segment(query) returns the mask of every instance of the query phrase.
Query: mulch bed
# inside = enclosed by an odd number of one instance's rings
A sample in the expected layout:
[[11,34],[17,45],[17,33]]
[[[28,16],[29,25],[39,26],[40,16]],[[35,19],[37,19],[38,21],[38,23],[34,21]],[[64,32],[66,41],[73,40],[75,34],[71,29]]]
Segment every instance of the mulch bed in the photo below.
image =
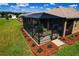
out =
[[46,56],[56,53],[58,50],[59,49],[58,46],[55,45],[55,44],[51,42],[45,43],[47,44],[40,45],[38,46],[32,39],[28,34],[27,32],[22,29],[21,29],[23,33],[23,34],[27,41],[33,53],[38,56]]
[[78,32],[74,34],[77,38],[78,41],[79,39],[79,32]]
[[72,38],[70,37],[66,37],[68,36],[65,37],[61,37],[63,38],[59,39],[66,43],[70,45],[74,44],[75,42],[79,40],[79,32],[72,34]]
[[61,37],[63,38],[59,39],[66,43],[70,45],[74,44],[75,42],[75,40],[65,37]]
[[47,42],[49,43],[39,46],[32,47],[32,51],[36,54],[35,55],[41,56],[45,56],[56,53],[58,51],[58,47],[53,43],[51,42]]

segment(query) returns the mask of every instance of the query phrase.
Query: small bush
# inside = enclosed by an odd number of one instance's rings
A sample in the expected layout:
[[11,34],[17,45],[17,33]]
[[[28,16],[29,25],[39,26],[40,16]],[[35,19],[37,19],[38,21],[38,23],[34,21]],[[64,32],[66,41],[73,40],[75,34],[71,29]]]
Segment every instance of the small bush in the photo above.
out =
[[40,53],[44,50],[41,48],[40,48],[36,51],[39,53]]
[[37,45],[34,43],[33,42],[32,47],[35,47]]
[[75,36],[72,34],[70,37],[70,39],[74,38]]
[[46,47],[48,48],[52,48],[52,45],[50,44]]
[[72,39],[74,36],[75,35],[71,35]]
[[25,34],[24,37],[27,37]]
[[78,35],[75,34],[76,38]]
[[28,38],[28,41],[31,41],[31,38]]

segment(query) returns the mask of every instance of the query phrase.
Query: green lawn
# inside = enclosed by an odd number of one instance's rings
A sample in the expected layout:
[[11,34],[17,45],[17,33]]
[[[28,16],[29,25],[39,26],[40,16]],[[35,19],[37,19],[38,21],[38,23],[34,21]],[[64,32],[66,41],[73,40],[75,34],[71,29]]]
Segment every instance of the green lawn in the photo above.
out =
[[22,34],[22,32],[20,30],[21,26],[22,27],[20,23],[21,22],[17,22],[19,21],[13,19],[7,20],[4,18],[0,18],[0,55],[5,56],[3,55],[8,56],[27,56],[25,55],[30,56],[34,55],[33,54],[30,49]]
[[79,41],[77,42],[73,45],[71,45],[62,49],[58,52],[55,54],[53,55],[58,56],[79,56]]

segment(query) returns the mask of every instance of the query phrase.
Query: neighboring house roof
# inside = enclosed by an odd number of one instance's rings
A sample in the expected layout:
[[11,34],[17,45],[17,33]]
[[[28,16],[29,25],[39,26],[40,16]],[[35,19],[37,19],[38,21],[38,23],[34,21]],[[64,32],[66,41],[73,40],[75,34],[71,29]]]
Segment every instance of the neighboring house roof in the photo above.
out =
[[17,16],[14,14],[8,14],[8,16],[12,15],[10,16]]
[[60,18],[58,17],[63,18],[79,18],[79,12],[78,14],[79,11],[78,11],[73,8],[60,7],[58,8],[56,8],[48,11],[42,12],[34,12],[26,14],[21,14],[20,16],[28,17],[37,18],[58,18],[56,17]]
[[58,8],[56,8],[45,12],[47,13],[55,15],[62,17],[69,18],[79,18],[79,16],[78,11],[73,8],[60,7]]

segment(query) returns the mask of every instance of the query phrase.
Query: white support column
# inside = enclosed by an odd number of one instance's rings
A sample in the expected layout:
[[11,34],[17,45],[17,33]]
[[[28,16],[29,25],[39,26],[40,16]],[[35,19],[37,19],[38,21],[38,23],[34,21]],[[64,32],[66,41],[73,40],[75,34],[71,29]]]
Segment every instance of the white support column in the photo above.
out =
[[66,31],[67,21],[65,21],[64,26],[63,37],[65,36]]
[[49,20],[47,23],[47,29],[49,29]]

